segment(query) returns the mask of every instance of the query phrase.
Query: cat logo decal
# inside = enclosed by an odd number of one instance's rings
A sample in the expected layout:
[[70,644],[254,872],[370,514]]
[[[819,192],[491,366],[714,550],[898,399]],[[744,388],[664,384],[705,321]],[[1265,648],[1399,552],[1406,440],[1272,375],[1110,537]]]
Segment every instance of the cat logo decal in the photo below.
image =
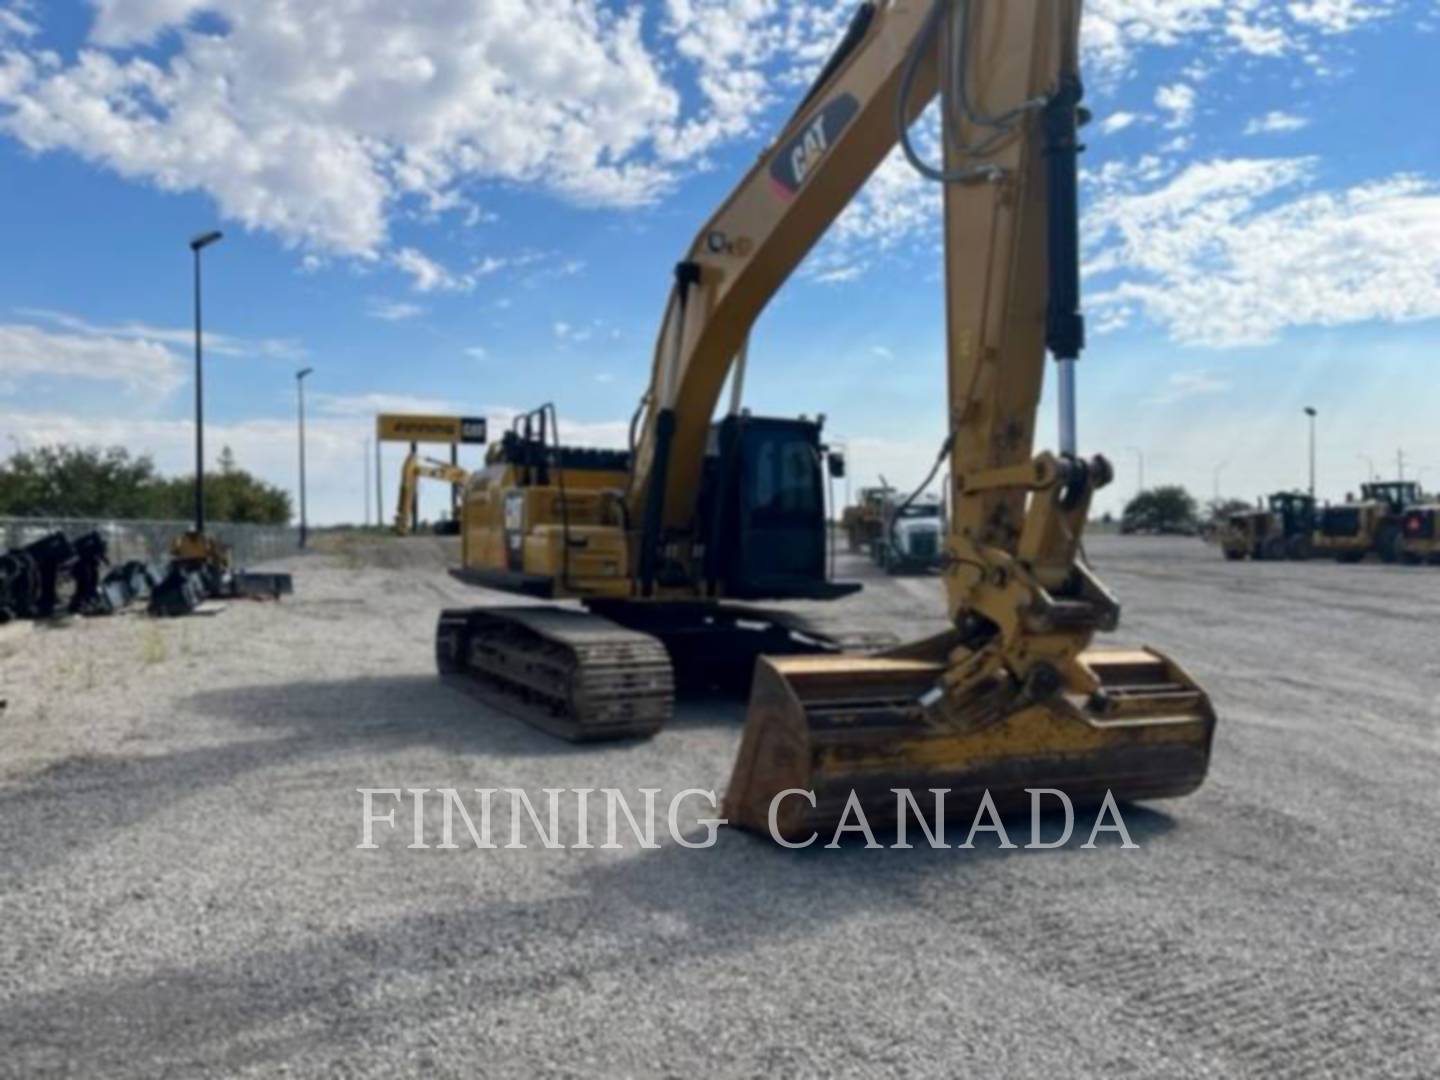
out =
[[799,134],[781,148],[773,161],[770,172],[772,183],[778,195],[787,200],[794,197],[859,111],[859,103],[852,95],[844,94],[831,101],[810,118]]

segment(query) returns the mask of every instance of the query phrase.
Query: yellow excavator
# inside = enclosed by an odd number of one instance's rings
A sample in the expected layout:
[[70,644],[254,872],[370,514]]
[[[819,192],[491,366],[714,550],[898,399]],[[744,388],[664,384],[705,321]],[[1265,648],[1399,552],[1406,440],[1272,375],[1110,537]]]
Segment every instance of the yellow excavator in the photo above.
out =
[[[793,117],[708,222],[678,265],[628,452],[562,447],[553,405],[518,419],[465,489],[461,579],[552,602],[445,611],[435,642],[440,671],[546,729],[573,740],[649,735],[670,717],[676,684],[734,670],[753,677],[750,705],[724,808],[732,824],[789,839],[835,827],[857,803],[872,824],[895,819],[898,789],[946,789],[945,816],[971,815],[986,793],[1003,810],[1035,788],[1063,789],[1076,803],[1181,796],[1198,788],[1207,773],[1215,718],[1208,696],[1176,663],[1152,649],[1097,650],[1093,635],[1117,627],[1120,607],[1087,564],[1081,540],[1093,493],[1112,479],[1108,462],[1077,455],[1075,366],[1085,340],[1079,289],[1077,166],[1082,90],[1078,67],[1079,0],[898,0],[865,3]],[[949,430],[930,479],[948,464],[951,507],[942,568],[951,626],[944,634],[878,654],[839,652],[843,639],[751,601],[837,598],[855,590],[826,576],[821,421],[751,417],[740,405],[751,328],[763,309],[895,145],[943,193]],[[1058,363],[1060,451],[1035,454],[1033,444],[1047,348]],[[938,96],[943,160],[924,161],[909,129]],[[728,377],[732,408],[713,422]]]
[[[413,449],[403,462],[393,530],[397,535],[408,536],[417,527],[419,489],[422,479],[433,479],[443,481],[451,485],[453,490],[459,491],[470,481],[469,471],[457,465],[420,457]],[[459,530],[458,515],[452,515],[452,523],[441,522],[436,528],[437,533],[452,533]]]

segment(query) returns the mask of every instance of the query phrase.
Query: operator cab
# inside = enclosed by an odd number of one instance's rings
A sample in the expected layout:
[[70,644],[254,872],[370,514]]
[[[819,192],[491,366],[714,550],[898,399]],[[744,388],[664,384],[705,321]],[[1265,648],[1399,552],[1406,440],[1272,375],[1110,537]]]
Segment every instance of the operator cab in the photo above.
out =
[[1270,511],[1279,519],[1283,534],[1287,537],[1310,533],[1314,530],[1316,522],[1315,500],[1307,494],[1295,492],[1283,492],[1272,495],[1269,500]]
[[1388,505],[1391,513],[1398,514],[1422,501],[1419,483],[1411,481],[1393,481],[1389,482],[1373,482],[1362,485],[1362,496],[1365,501],[1380,502]]
[[831,582],[827,570],[827,525],[824,452],[819,421],[757,417],[742,413],[729,416],[711,427],[700,502],[700,533],[705,547],[704,570],[710,593],[736,599],[833,599],[859,591],[859,584]]

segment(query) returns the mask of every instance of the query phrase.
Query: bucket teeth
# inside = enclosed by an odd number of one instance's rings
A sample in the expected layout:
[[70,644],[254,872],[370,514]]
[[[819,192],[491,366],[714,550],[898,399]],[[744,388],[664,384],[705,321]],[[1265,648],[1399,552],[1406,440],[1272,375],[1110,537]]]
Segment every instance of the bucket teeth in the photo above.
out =
[[999,810],[1028,805],[1028,788],[1063,790],[1077,806],[1101,801],[1108,791],[1119,801],[1183,796],[1195,790],[1206,776],[1215,719],[1207,697],[1173,663],[1150,651],[1083,653],[1080,661],[1101,688],[1087,699],[1063,693],[1037,704],[1020,698],[1010,707],[973,724],[937,722],[922,702],[940,680],[944,665],[920,660],[842,656],[763,659],[758,667],[741,748],[726,798],[726,816],[733,824],[793,841],[833,833],[853,792],[872,827],[894,824],[900,799],[895,789],[910,790],[919,806],[932,806],[931,789],[946,790],[945,816],[968,821],[987,790]]

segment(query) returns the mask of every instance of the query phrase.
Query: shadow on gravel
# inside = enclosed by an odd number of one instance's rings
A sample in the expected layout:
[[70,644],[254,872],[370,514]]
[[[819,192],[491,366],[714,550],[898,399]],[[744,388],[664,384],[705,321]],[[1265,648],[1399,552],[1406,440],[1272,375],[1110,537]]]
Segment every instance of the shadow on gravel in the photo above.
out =
[[437,745],[457,753],[496,754],[521,757],[583,753],[593,748],[560,740],[482,702],[431,674],[268,684],[203,691],[182,699],[181,706],[204,715],[263,730],[282,730],[343,745],[351,742]]
[[[626,745],[626,741],[575,744],[552,736],[448,683],[433,674],[266,684],[203,691],[181,699],[180,707],[249,727],[271,730],[289,729],[315,737],[330,736],[343,740],[382,739],[439,745],[458,753],[502,754],[521,757],[594,753],[600,747]],[[747,696],[710,695],[681,697],[667,731],[734,725],[737,737],[745,715]]]
[[428,675],[222,688],[193,694],[177,702],[177,710],[222,720],[269,735],[153,755],[79,755],[62,760],[0,794],[0,822],[6,823],[7,841],[0,848],[0,892],[29,874],[109,841],[114,834],[190,798],[204,796],[248,774],[274,767],[330,759],[335,753],[428,745],[460,755],[519,758],[591,752],[594,748],[562,742],[483,704]]
[[[915,912],[962,923],[986,915],[967,903],[966,881],[1016,857],[1086,861],[1079,850],[1094,816],[1079,812],[1072,846],[1054,851],[999,850],[991,833],[972,851],[862,849],[783,851],[756,837],[728,831],[711,850],[690,850],[674,845],[617,860],[593,852],[571,877],[572,891],[533,902],[486,903],[398,919],[374,928],[334,934],[295,950],[257,950],[216,964],[163,969],[138,977],[92,981],[62,991],[14,999],[0,1009],[0,1058],[27,1076],[52,1067],[102,1067],[107,1075],[150,1077],[174,1068],[232,1071],[330,1051],[352,1057],[449,1017],[503,1024],[517,1002],[589,987],[604,973],[616,972],[640,981],[716,957],[749,954],[773,941],[792,940],[852,918],[914,917]],[[1175,827],[1168,814],[1127,806],[1123,812],[1133,838],[1142,845]],[[1029,816],[1004,819],[1016,843],[1029,834]],[[1031,901],[1038,911],[1060,902],[1040,895]],[[1046,820],[1046,836],[1059,833],[1059,820]]]

